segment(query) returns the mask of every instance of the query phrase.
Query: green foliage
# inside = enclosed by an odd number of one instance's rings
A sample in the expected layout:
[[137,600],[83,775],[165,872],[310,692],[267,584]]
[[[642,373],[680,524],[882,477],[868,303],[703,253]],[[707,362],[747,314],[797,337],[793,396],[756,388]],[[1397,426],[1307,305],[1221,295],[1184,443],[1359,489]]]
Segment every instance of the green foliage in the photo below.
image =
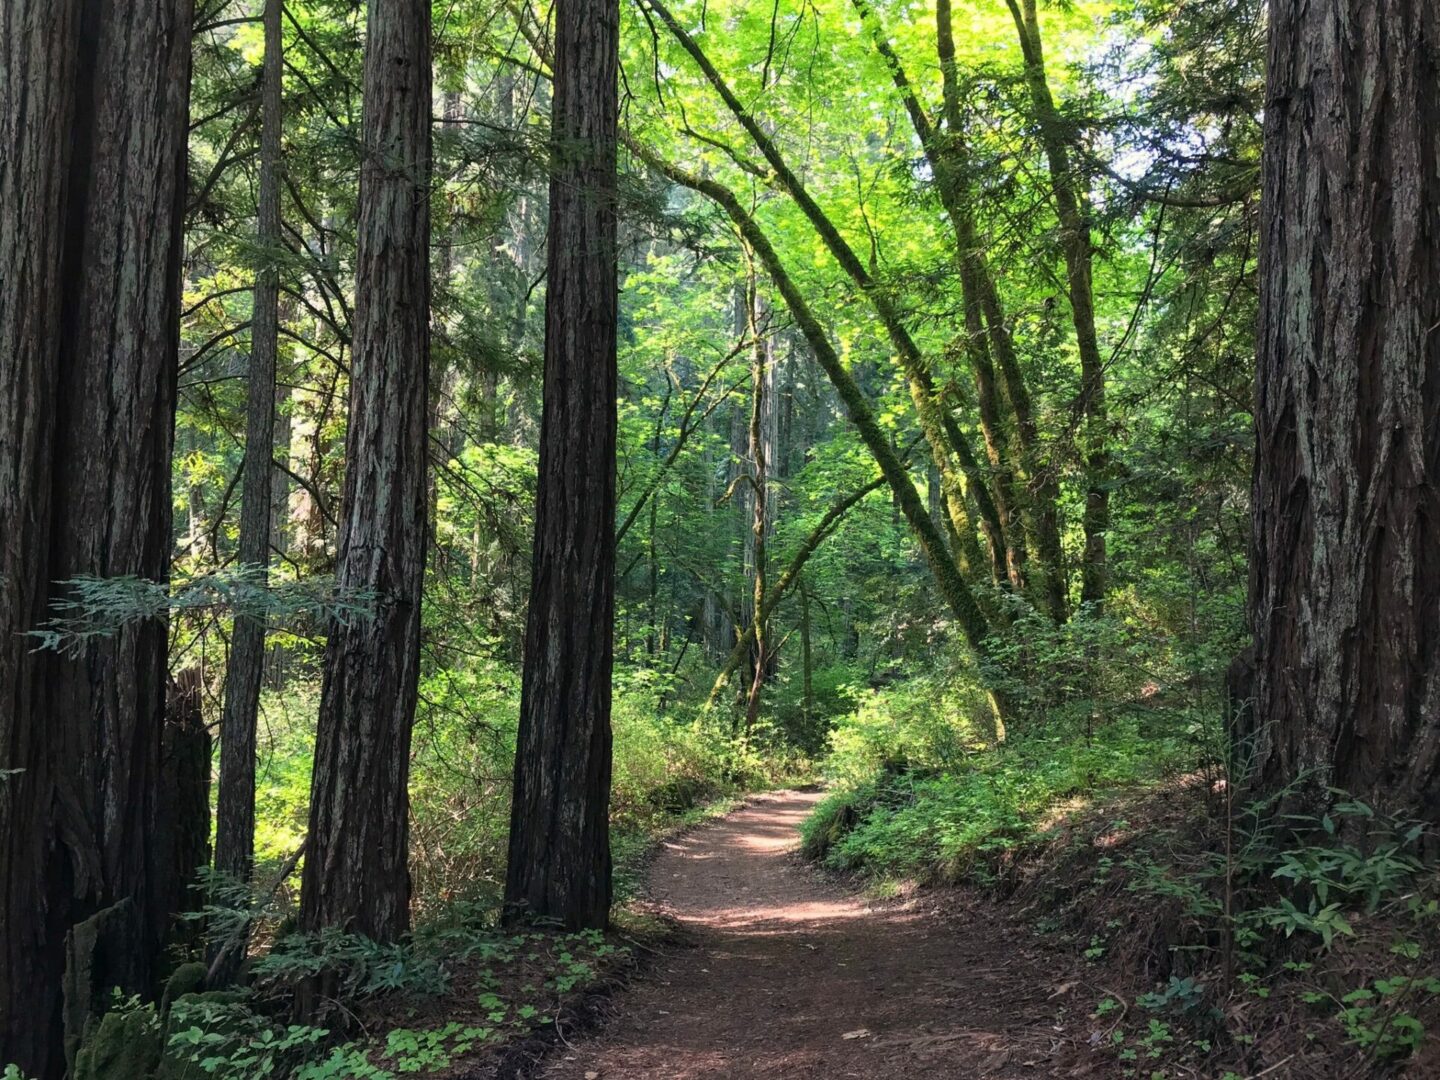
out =
[[972,682],[931,678],[922,675],[885,691],[873,690],[859,694],[856,710],[838,719],[830,733],[824,767],[826,775],[841,787],[860,784],[888,771],[935,772],[961,765],[990,745],[988,704]]
[[1137,1004],[1146,1009],[1154,1011],[1177,1010],[1183,1012],[1193,1011],[1201,1007],[1205,998],[1206,988],[1192,977],[1181,978],[1172,974],[1168,984],[1162,991],[1140,995],[1137,999]]
[[158,582],[135,577],[81,577],[60,582],[68,590],[65,598],[51,602],[52,619],[31,634],[37,638],[39,648],[75,653],[96,637],[109,637],[130,623],[159,618],[172,612],[193,616],[204,613],[222,612],[282,621],[329,619],[348,621],[361,618],[373,609],[374,597],[361,590],[343,591],[331,583],[311,582],[267,585],[256,568],[238,567],[174,582]]
[[1415,978],[1402,975],[1376,979],[1368,986],[1351,991],[1342,997],[1339,1017],[1351,1042],[1367,1053],[1382,1059],[1408,1056],[1419,1048],[1424,1038],[1425,1025],[1409,1011],[1425,999],[1440,996],[1440,978],[1429,976]]
[[615,755],[611,800],[611,818],[621,830],[645,829],[670,817],[682,816],[706,802],[738,792],[771,786],[794,777],[805,769],[805,759],[772,730],[763,726],[748,740],[736,737],[729,718],[702,710],[680,708],[662,709],[660,701],[666,691],[659,681],[644,671],[618,677],[612,715]]
[[[1066,810],[1168,771],[1224,758],[1215,725],[1217,679],[1243,635],[1254,289],[1255,173],[1264,35],[1253,4],[1042,4],[1050,74],[1063,116],[1085,146],[1113,461],[1107,609],[1054,622],[976,572],[971,586],[997,628],[985,670],[967,658],[909,529],[883,491],[857,505],[809,559],[801,582],[774,611],[760,723],[742,738],[731,706],[699,707],[753,602],[746,432],[754,345],[735,300],[752,289],[767,307],[775,421],[768,570],[772,581],[837,496],[871,482],[876,467],[768,282],[705,201],[657,181],[626,155],[619,397],[617,597],[612,815],[619,895],[631,892],[654,837],[745,791],[806,777],[817,754],[835,790],[807,829],[807,847],[833,864],[882,875],[976,876]],[[295,905],[294,882],[268,887],[304,839],[325,622],[362,613],[369,598],[333,594],[351,354],[363,19],[337,0],[292,0],[286,6],[284,251],[254,244],[253,91],[264,44],[257,25],[225,19],[196,38],[190,218],[175,456],[176,584],[82,581],[42,643],[62,647],[130,620],[169,613],[176,664],[205,661],[207,721],[214,722],[230,620],[238,610],[265,616],[270,646],[259,743],[256,889],[206,882],[211,934],[254,923],[260,996],[324,970],[351,1006],[456,988],[451,960],[498,968],[544,952],[546,992],[576,990],[601,966],[603,942],[547,949],[492,931],[505,868],[537,462],[549,115],[532,79],[547,63],[526,49],[527,5],[454,5],[436,18],[436,79],[447,119],[437,124],[433,216],[433,530],[423,606],[423,660],[410,775],[414,939],[385,949],[341,934],[311,939],[281,933]],[[964,437],[984,443],[972,373],[957,335],[965,302],[933,171],[920,164],[905,108],[850,4],[675,0],[674,7],[762,123],[906,320]],[[1074,419],[1080,384],[1052,195],[1007,10],[982,4],[957,11],[961,113],[949,135],[969,147],[974,220],[1034,403],[1034,467],[1057,485],[1066,599],[1076,609],[1088,477]],[[874,306],[841,272],[791,198],[756,194],[753,148],[677,44],[629,6],[622,15],[628,130],[657,152],[735,187],[754,209],[921,492],[938,495],[910,395]],[[253,569],[235,568],[251,280],[265,264],[277,265],[284,293],[275,561],[263,590]],[[1410,864],[1359,844],[1354,852],[1258,861],[1248,880],[1295,887],[1266,924],[1234,930],[1318,940],[1386,896]],[[405,1027],[368,1045],[292,1047],[308,1080],[434,1067],[468,1032]],[[894,0],[872,4],[927,111],[940,114],[933,22]],[[1160,863],[1112,868],[1216,920],[1215,886]],[[491,1002],[496,1032],[550,1006],[537,995]],[[293,1036],[278,1025],[214,1056],[266,1053]],[[1015,702],[1007,741],[994,729],[982,682]],[[1015,456],[1016,426],[1007,406],[997,447]],[[270,1000],[249,1002],[263,1028]]]
[[[1310,896],[1314,904],[1327,906],[1358,905],[1366,912],[1374,912],[1386,895],[1394,895],[1405,887],[1423,865],[1413,852],[1425,830],[1417,825],[1407,826],[1393,839],[1369,850],[1336,838],[1336,818],[1348,815],[1372,822],[1375,816],[1368,806],[1357,802],[1340,803],[1321,818],[1322,828],[1329,842],[1282,852],[1272,877],[1292,882],[1301,894]],[[1396,830],[1385,830],[1392,836]]]
[[1011,849],[1047,824],[1051,817],[1113,789],[1143,783],[1190,764],[1195,752],[1190,719],[1185,713],[1144,716],[1131,712],[1087,730],[1057,723],[1019,732],[1002,744],[985,743],[968,715],[952,713],[954,697],[922,680],[870,697],[856,713],[837,724],[826,765],[841,784],[804,826],[806,851],[829,865],[884,876],[914,876],[954,881],[973,871],[985,873],[984,857]]
[[395,1074],[427,1073],[447,1068],[457,1056],[462,1056],[478,1045],[504,1036],[489,1027],[464,1026],[456,1021],[437,1028],[425,1030],[395,1029],[387,1035],[383,1052],[383,1057],[393,1063]]
[[293,1080],[394,1080],[394,1074],[371,1063],[368,1051],[349,1043],[332,1049],[327,1057],[301,1065],[293,1074]]
[[449,984],[449,972],[440,958],[399,943],[383,944],[332,927],[315,934],[289,933],[278,940],[269,952],[255,962],[251,971],[259,985],[293,985],[323,975],[333,982],[337,995],[343,1000],[360,999],[377,995],[402,992],[434,995],[444,993]]
[[[1190,1026],[1197,1037],[1190,1046],[1172,1048],[1181,1061],[1221,1031],[1226,1045],[1244,1046],[1255,1039],[1271,1015],[1290,1014],[1298,1036],[1308,1043],[1340,1039],[1371,1061],[1406,1058],[1418,1049],[1440,997],[1440,984],[1425,963],[1440,942],[1440,876],[1421,858],[1426,832],[1412,823],[1387,819],[1363,803],[1332,790],[1330,808],[1317,814],[1276,813],[1292,792],[1283,791],[1240,807],[1225,846],[1179,859],[1176,837],[1163,834],[1138,840],[1139,849],[1118,860],[1105,856],[1098,861],[1095,888],[1110,889],[1120,880],[1148,918],[1182,917],[1181,943],[1172,945],[1171,963],[1189,972],[1170,974],[1168,983],[1136,998],[1136,1005]],[[1273,1011],[1255,1012],[1260,1001]]]
[[[120,998],[86,1038],[80,1055],[84,1080],[182,1080],[201,1076],[224,1080],[289,1076],[299,1080],[387,1080],[446,1069],[455,1061],[548,1023],[557,1001],[590,985],[625,952],[596,931],[560,935],[549,931],[501,932],[474,921],[476,912],[457,904],[445,922],[423,924],[407,942],[386,946],[338,932],[285,936],[253,967],[253,987],[244,991],[184,994],[159,1006]],[[428,1026],[390,1026],[347,1043],[337,1029],[350,1025],[356,1014],[382,1001],[416,1003],[449,995],[454,974],[463,970],[467,983],[489,986],[468,1009],[474,1018]],[[291,988],[316,976],[327,980],[326,1027],[285,1022]],[[450,1011],[465,1009],[452,1001]]]
[[222,1080],[240,1080],[247,1077],[284,1077],[317,1053],[329,1034],[328,1030],[302,1025],[279,1026],[272,1020],[254,1012],[241,1002],[230,1000],[213,1001],[201,995],[177,1000],[169,1009],[167,1049],[170,1055],[196,1068],[200,1074]]
[[285,1025],[257,1010],[255,1000],[245,993],[192,993],[158,1007],[134,997],[123,998],[117,993],[113,1006],[86,1034],[77,1052],[74,1073],[76,1080],[193,1080],[196,1076],[223,1080],[289,1076],[319,1054],[331,1033],[323,1029],[299,1025]]

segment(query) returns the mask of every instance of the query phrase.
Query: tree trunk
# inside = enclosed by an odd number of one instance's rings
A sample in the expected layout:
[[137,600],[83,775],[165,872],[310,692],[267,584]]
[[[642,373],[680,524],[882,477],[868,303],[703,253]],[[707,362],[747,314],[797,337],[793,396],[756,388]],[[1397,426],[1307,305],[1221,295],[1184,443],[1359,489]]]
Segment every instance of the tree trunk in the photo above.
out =
[[[703,637],[707,656],[713,663],[724,657],[732,645],[734,639],[733,628],[728,625],[729,621],[723,600],[713,588],[706,586],[705,591],[702,619]],[[717,512],[716,502],[719,493],[715,478],[716,470],[712,445],[715,440],[707,439],[702,443],[706,490],[703,508],[707,535],[714,535]],[[705,423],[707,435],[711,433],[713,418],[708,418]]]
[[[168,910],[181,911],[196,907],[194,889],[210,860],[212,743],[203,712],[203,670],[196,664],[180,671],[171,682],[167,694],[167,715],[162,744],[162,770],[166,780],[160,789],[155,838],[162,856],[168,853],[172,870],[160,876],[160,882],[170,887]],[[189,946],[195,943],[200,927],[192,922],[171,935],[171,942]]]
[[980,248],[973,211],[969,206],[958,99],[954,92],[953,43],[948,67],[945,62],[950,35],[950,11],[945,0],[936,6],[942,66],[945,70],[945,118],[950,130],[946,146],[918,98],[868,0],[852,0],[861,20],[870,24],[874,45],[887,65],[926,156],[936,176],[943,206],[951,220],[956,239],[956,258],[961,280],[964,315],[961,349],[968,359],[976,386],[978,410],[993,484],[994,522],[987,531],[992,543],[993,572],[997,583],[1004,582],[1017,591],[1025,591],[1027,554],[1022,530],[1016,517],[1015,474],[1009,461],[1010,447],[986,331],[980,276],[989,274]]
[[178,343],[191,10],[186,0],[140,5],[97,5],[68,0],[15,0],[0,7],[0,299],[0,778],[0,1058],[46,1080],[64,1072],[62,989],[67,933],[102,910],[122,910],[127,948],[124,983],[130,992],[148,992],[171,913],[173,858],[155,842],[165,709],[167,631],[161,619],[132,625],[69,652],[36,654],[25,637],[64,590],[53,583],[86,575],[167,579],[170,558],[172,441]]
[[[297,464],[292,457],[294,430],[290,384],[296,381],[291,363],[293,351],[277,341],[276,393],[274,403],[276,425],[272,441],[275,460],[292,470]],[[292,483],[286,472],[278,467],[270,475],[271,502],[270,553],[286,563],[294,549],[292,524],[290,514]],[[281,642],[271,642],[263,666],[263,681],[273,692],[283,690],[289,679],[293,653]],[[296,302],[282,295],[280,302],[277,328],[292,325],[296,317]]]
[[768,333],[763,305],[753,274],[747,291],[752,341],[752,404],[749,426],[749,449],[752,468],[751,482],[752,492],[751,556],[752,570],[751,636],[752,640],[750,676],[745,715],[745,734],[748,739],[758,718],[769,658],[767,595],[767,535],[769,528],[767,443],[765,432],[767,409],[767,392],[771,384],[773,365],[773,342]]
[[800,598],[801,617],[800,622],[802,665],[802,720],[804,737],[808,739],[812,735],[810,727],[814,712],[812,633],[808,587],[802,576],[797,582]]
[[509,918],[532,916],[556,920],[570,928],[603,927],[608,921],[612,886],[608,818],[612,742],[610,722],[614,603],[618,272],[616,218],[619,20],[618,0],[558,0],[556,12],[544,394],[531,596],[528,615],[505,900]]
[[1343,789],[1382,808],[1440,819],[1440,543],[1440,276],[1440,101],[1435,92],[1440,19],[1433,4],[1414,0],[1331,0],[1319,6],[1272,0],[1262,234],[1262,302],[1256,408],[1257,435],[1251,612],[1256,638],[1254,731],[1257,780],[1272,788],[1300,780],[1320,802],[1327,786]]
[[1086,498],[1083,519],[1085,546],[1082,562],[1081,601],[1101,610],[1108,588],[1107,536],[1110,524],[1109,491],[1111,465],[1108,445],[1105,371],[1096,331],[1093,284],[1093,247],[1086,196],[1073,168],[1070,140],[1048,84],[1036,0],[1007,0],[1022,46],[1025,76],[1046,158],[1061,231],[1061,245],[1067,269],[1067,287],[1081,368],[1080,409],[1082,420],[1080,446],[1086,477]]
[[[279,319],[279,273],[275,258],[281,243],[280,187],[283,59],[281,0],[266,0],[263,16],[265,44],[262,84],[262,121],[257,240],[259,264],[253,291],[252,342],[248,380],[247,417],[238,559],[241,566],[256,573],[261,586],[267,580],[273,512],[272,483],[275,430],[275,396]],[[265,621],[262,615],[239,613],[234,620],[223,707],[215,855],[215,870],[240,882],[248,882],[252,873],[255,815],[256,727],[264,667]],[[244,954],[244,940],[227,949],[232,967],[218,974],[228,978]]]
[[[0,7],[0,282],[0,488],[0,636],[0,888],[0,1062],[18,1061],[25,1075],[55,1076],[64,1068],[60,1048],[60,985],[64,937],[69,920],[68,860],[49,854],[56,828],[54,754],[41,705],[43,661],[23,635],[43,620],[47,601],[51,468],[58,370],[58,332],[64,270],[62,255],[75,88],[73,82],[78,3],[31,0]],[[46,904],[58,905],[55,921],[46,920]],[[29,94],[22,126],[22,94]]]
[[371,593],[372,613],[330,626],[312,780],[309,837],[302,884],[301,926],[309,932],[335,925],[380,940],[393,940],[409,928],[408,771],[419,670],[420,616],[427,533],[426,496],[430,293],[429,210],[431,163],[431,32],[429,7],[400,0],[369,0],[364,63],[364,104],[352,372],[337,577],[340,590]]
[[[659,618],[659,592],[660,562],[657,544],[659,490],[658,483],[648,496],[646,550],[647,572],[647,604],[646,655],[653,661],[658,651],[663,652],[664,644],[658,628]],[[668,386],[654,430],[651,443],[651,454],[656,461],[660,461],[661,441],[672,390]],[[617,529],[616,544],[618,548],[620,533]]]
[[758,626],[769,620],[791,588],[799,582],[804,566],[819,547],[834,531],[845,514],[872,492],[886,485],[888,478],[881,476],[856,492],[842,499],[831,507],[803,542],[789,565],[772,587],[765,590],[759,619],[752,619],[733,647],[721,668],[707,700],[707,708],[713,707],[732,675],[751,652]]

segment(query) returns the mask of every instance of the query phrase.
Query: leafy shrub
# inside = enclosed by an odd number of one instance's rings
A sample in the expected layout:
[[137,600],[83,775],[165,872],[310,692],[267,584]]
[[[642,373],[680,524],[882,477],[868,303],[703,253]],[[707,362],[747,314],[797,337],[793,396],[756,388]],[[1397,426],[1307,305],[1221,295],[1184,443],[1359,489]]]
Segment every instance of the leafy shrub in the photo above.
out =
[[659,705],[665,690],[662,682],[643,670],[618,679],[613,707],[614,751],[611,803],[611,818],[621,830],[648,827],[664,817],[681,815],[707,801],[741,791],[764,788],[790,779],[805,770],[805,760],[767,725],[760,725],[748,741],[736,736],[727,717],[701,709]]
[[1010,848],[1042,826],[1069,801],[1150,780],[1192,762],[1196,753],[1192,718],[1182,710],[1147,716],[1130,710],[1097,727],[1058,723],[1020,731],[1004,743],[987,742],[973,710],[974,691],[917,680],[895,689],[871,695],[834,730],[825,769],[839,789],[819,806],[804,829],[806,852],[833,867],[885,876],[958,879],[973,867],[978,855]]
[[964,680],[918,677],[888,689],[869,691],[860,696],[855,710],[838,721],[828,738],[829,750],[823,766],[826,776],[841,787],[869,781],[888,771],[936,771],[956,766],[989,744],[991,725],[984,695]]
[[[1416,1054],[1440,1012],[1440,986],[1430,961],[1440,940],[1440,878],[1423,857],[1428,839],[1422,826],[1387,818],[1342,792],[1331,790],[1328,809],[1314,813],[1282,812],[1299,784],[1231,808],[1212,798],[1226,788],[1194,784],[1194,804],[1166,818],[1179,788],[1127,800],[1125,813],[1147,824],[1114,843],[1113,805],[1085,816],[1071,831],[1096,842],[1039,844],[1034,852],[1078,940],[1126,942],[1126,971],[1112,974],[1116,985],[1137,968],[1163,980],[1132,998],[1139,1007],[1187,1028],[1193,1039],[1157,1050],[1191,1072],[1202,1047],[1206,1074],[1221,1075],[1217,1054],[1249,1076],[1256,1068],[1248,1050],[1263,1042],[1267,1060],[1303,1060],[1305,1075],[1360,1075],[1363,1069]],[[1145,1037],[1137,1012],[1128,1031],[1116,1031],[1117,1044]]]

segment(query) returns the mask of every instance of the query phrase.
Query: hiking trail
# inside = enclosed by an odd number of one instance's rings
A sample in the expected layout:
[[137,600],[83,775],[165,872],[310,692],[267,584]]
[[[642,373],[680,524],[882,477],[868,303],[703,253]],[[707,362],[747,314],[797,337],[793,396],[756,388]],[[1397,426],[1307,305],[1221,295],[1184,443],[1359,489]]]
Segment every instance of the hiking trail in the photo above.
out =
[[666,843],[651,868],[649,897],[659,912],[680,924],[683,944],[666,951],[612,1001],[616,1014],[600,1031],[560,1042],[537,1074],[550,1080],[708,1080],[748,1077],[833,1078],[1104,1076],[1104,1065],[1083,1048],[1093,1025],[1087,1016],[1099,992],[1072,974],[1073,960],[1048,951],[993,903],[962,893],[942,894],[943,911],[932,898],[873,900],[805,863],[798,854],[799,826],[823,795],[790,791],[757,796],[733,813]]

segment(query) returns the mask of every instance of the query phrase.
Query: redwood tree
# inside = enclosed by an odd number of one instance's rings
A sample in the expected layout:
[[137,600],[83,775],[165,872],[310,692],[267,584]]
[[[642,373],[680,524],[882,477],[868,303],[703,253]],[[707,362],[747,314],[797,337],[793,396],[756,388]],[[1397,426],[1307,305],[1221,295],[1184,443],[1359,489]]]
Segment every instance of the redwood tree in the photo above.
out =
[[557,920],[571,928],[605,926],[612,894],[607,802],[611,777],[611,688],[614,610],[618,271],[616,225],[619,9],[617,0],[557,0],[556,9],[544,386],[539,481],[505,901],[511,918],[527,915]]
[[[274,465],[276,368],[279,343],[279,273],[275,258],[281,239],[280,185],[283,70],[282,0],[266,0],[263,13],[265,45],[261,94],[262,110],[257,240],[259,264],[253,290],[252,342],[248,380],[246,433],[238,555],[241,564],[257,572],[263,585],[268,567],[274,509],[272,491]],[[264,662],[265,620],[260,613],[239,613],[234,622],[225,689],[216,833],[215,869],[242,882],[250,879],[254,850],[257,717]],[[221,966],[227,974],[243,956],[243,938],[228,944],[229,962]]]
[[171,543],[171,457],[177,363],[191,11],[189,0],[100,5],[72,0],[12,0],[0,6],[0,376],[0,928],[0,1058],[44,1079],[64,1072],[62,988],[69,931],[87,919],[100,932],[86,993],[107,997],[111,985],[148,992],[174,899],[175,868],[157,827],[166,682],[166,626],[158,620],[135,623],[61,653],[36,654],[25,637],[77,576],[167,578]]
[[1440,816],[1440,421],[1440,27],[1440,11],[1426,0],[1272,0],[1263,214],[1262,304],[1258,372],[1252,616],[1256,639],[1254,734],[1257,777],[1272,787],[1300,780],[1320,795],[1322,785],[1343,788],[1383,806]]
[[302,888],[301,925],[308,930],[339,926],[381,940],[393,940],[409,928],[408,785],[410,746],[418,686],[421,600],[426,544],[427,391],[429,358],[429,190],[431,171],[431,18],[429,5],[403,0],[369,0],[364,60],[362,146],[353,355],[337,577],[341,591],[367,595],[373,608],[364,616],[334,622],[327,643],[311,793],[310,821]]

